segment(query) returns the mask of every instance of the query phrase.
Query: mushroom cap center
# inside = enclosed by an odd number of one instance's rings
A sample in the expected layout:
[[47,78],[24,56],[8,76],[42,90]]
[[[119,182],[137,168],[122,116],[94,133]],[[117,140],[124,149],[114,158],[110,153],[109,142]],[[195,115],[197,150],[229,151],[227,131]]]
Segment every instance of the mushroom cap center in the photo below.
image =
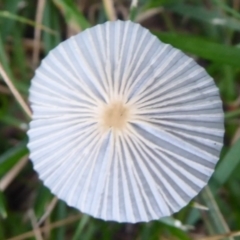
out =
[[104,128],[112,128],[116,130],[122,130],[125,126],[127,123],[129,119],[129,109],[126,105],[121,102],[114,102],[110,104],[109,104],[103,109],[102,122]]

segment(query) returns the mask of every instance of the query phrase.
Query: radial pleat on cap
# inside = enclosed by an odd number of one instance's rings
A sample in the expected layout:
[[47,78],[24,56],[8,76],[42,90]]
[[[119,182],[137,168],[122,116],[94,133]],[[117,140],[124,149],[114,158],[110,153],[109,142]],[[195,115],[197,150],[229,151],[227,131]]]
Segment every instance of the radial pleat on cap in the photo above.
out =
[[224,130],[222,104],[214,82],[204,69],[183,53],[169,45],[161,42],[146,29],[135,23],[118,21],[107,23],[90,28],[62,43],[50,52],[36,72],[30,88],[30,100],[33,111],[33,119],[28,130],[30,157],[40,178],[51,191],[70,205],[97,218],[122,222],[133,222],[148,221],[170,215],[185,206],[207,183],[217,163],[222,146]]

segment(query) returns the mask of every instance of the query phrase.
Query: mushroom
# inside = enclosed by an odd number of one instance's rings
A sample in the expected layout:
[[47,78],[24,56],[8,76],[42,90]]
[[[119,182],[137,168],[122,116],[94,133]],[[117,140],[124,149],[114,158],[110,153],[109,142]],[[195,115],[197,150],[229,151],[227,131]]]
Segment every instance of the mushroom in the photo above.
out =
[[184,207],[207,183],[214,170],[222,147],[224,130],[222,103],[219,96],[219,92],[212,78],[192,59],[170,45],[161,42],[146,29],[130,21],[115,21],[98,25],[84,31],[60,44],[47,55],[37,70],[30,87],[30,101],[33,112],[33,116],[28,133],[29,141],[30,157],[41,180],[55,195],[81,211],[97,218],[121,222],[144,222],[170,215]]

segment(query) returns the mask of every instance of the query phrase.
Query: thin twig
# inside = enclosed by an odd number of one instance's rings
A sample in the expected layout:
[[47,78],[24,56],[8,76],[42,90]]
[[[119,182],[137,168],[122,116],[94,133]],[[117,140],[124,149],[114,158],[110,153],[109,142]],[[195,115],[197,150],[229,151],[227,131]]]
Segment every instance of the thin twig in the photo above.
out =
[[[50,230],[66,225],[70,224],[78,220],[83,216],[79,214],[78,215],[72,216],[67,218],[63,220],[60,220],[58,221],[43,227],[39,228],[39,231],[44,232],[48,230]],[[25,233],[12,238],[6,240],[21,240],[29,238],[34,236],[34,231],[30,231]]]
[[46,219],[51,213],[55,207],[58,201],[58,198],[56,197],[54,197],[48,206],[45,213],[43,215],[40,219],[37,224],[38,224],[39,227]]
[[16,99],[27,115],[31,118],[31,111],[27,104],[26,104],[24,100],[18,91],[15,87],[12,82],[8,76],[6,72],[0,62],[0,75],[2,75],[2,77],[5,82]]
[[222,234],[220,234],[208,237],[198,238],[196,239],[199,240],[220,240],[225,238],[227,237],[229,237],[227,238],[232,237],[230,238],[240,236],[240,231],[236,231],[234,232],[230,232]]
[[37,223],[36,217],[34,213],[33,209],[29,209],[28,213],[33,229],[36,240],[43,240],[42,236]]
[[37,9],[36,18],[35,20],[37,24],[35,27],[34,32],[34,43],[33,54],[32,61],[33,59],[33,63],[34,69],[37,65],[39,60],[40,47],[41,33],[41,28],[39,27],[42,22],[42,21],[44,10],[45,5],[46,1],[44,0],[38,0]]
[[160,8],[156,8],[148,10],[147,10],[144,12],[140,14],[136,17],[136,22],[142,22],[158,14],[163,12],[164,10],[164,8],[162,7],[158,7]]
[[117,19],[114,7],[113,1],[111,0],[103,0],[104,7],[108,18],[109,20],[114,21]]
[[22,157],[16,165],[7,173],[4,176],[1,180],[0,183],[0,191],[4,191],[10,184],[15,178],[24,167],[27,164],[28,160],[28,155],[27,155],[23,157]]

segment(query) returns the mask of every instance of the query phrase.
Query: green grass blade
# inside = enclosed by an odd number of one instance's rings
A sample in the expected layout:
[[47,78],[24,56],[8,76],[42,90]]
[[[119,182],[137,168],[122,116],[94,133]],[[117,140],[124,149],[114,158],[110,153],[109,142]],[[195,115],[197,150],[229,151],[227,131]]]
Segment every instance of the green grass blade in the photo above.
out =
[[240,31],[240,22],[236,19],[228,17],[225,17],[217,11],[215,10],[208,10],[205,8],[201,6],[196,6],[185,4],[173,4],[172,5],[168,5],[165,9],[175,13],[177,13],[185,17],[191,18],[194,19],[204,22],[206,22],[212,25],[226,27],[230,29]]
[[179,228],[175,226],[169,225],[169,223],[163,223],[164,225],[164,230],[167,231],[170,236],[171,236],[170,239],[175,238],[183,240],[188,240],[192,239],[186,234],[188,233]]
[[[57,207],[57,218],[58,220],[65,219],[67,216],[67,207],[65,202],[61,201],[59,201]],[[65,226],[61,226],[63,227],[56,229],[56,236],[58,240],[63,240],[67,238],[65,236],[66,230]]]
[[24,17],[22,17],[18,15],[13,14],[7,11],[0,11],[0,17],[5,18],[12,19],[10,20],[15,20],[22,23],[35,27],[39,27],[42,30],[52,34],[56,34],[58,33],[49,28],[40,24],[38,24],[35,22],[31,20]]
[[212,178],[220,185],[222,185],[227,182],[235,170],[236,169],[240,166],[240,138],[229,150],[227,153],[219,163],[217,166],[216,170],[214,173]]
[[6,217],[7,219],[7,213],[6,206],[4,205],[6,205],[4,196],[3,192],[0,191],[0,216],[5,219]]
[[[13,75],[11,69],[9,65],[9,60],[5,50],[5,47],[3,39],[0,36],[0,61],[5,70],[11,79],[13,79]],[[1,75],[0,78],[1,80]]]
[[183,2],[183,0],[150,0],[148,1],[142,1],[145,3],[145,7],[146,9],[159,7],[162,6],[166,7],[167,6],[173,4],[177,4]]
[[226,4],[225,5],[224,1],[220,0],[213,0],[216,4],[220,6],[220,8],[222,8],[225,12],[230,14],[236,18],[240,19],[240,13],[233,8],[232,8]]
[[[18,72],[18,82],[19,82],[23,85],[24,85],[23,80],[25,80],[28,78],[27,74],[26,74],[28,70],[26,53],[25,54],[25,49],[21,47],[22,48],[18,47],[21,46],[23,37],[21,33],[23,31],[15,31],[13,34],[14,39],[13,44],[13,50],[14,56],[13,54],[12,64],[15,66],[17,66],[16,72]],[[24,87],[27,89],[30,87],[28,86]],[[20,28],[22,27],[21,25]],[[25,84],[26,86],[26,83]]]
[[136,18],[138,13],[138,6],[136,5],[131,5],[130,9],[129,18],[131,21],[135,21]]
[[75,233],[72,239],[72,240],[76,240],[80,239],[82,233],[84,228],[87,224],[89,222],[90,218],[88,215],[83,215],[79,223]]
[[41,217],[42,217],[46,210],[46,207],[50,202],[53,196],[48,188],[41,184],[39,184],[37,188],[37,195],[35,200],[34,207],[35,213],[38,219]]
[[[60,23],[60,18],[59,13],[54,5],[51,1],[47,1],[44,13],[43,24],[48,27],[60,33],[61,32]],[[61,41],[60,34],[57,35],[53,35],[46,32],[43,32],[43,37],[44,49],[46,54],[52,49],[58,45]]]
[[225,113],[225,117],[226,119],[235,118],[240,116],[240,109],[238,109],[234,111],[230,111]]
[[189,35],[178,34],[166,32],[162,33],[154,31],[154,34],[162,41],[170,44],[177,48],[181,49],[181,50],[195,55],[202,58],[216,62],[237,67],[239,68],[240,58],[240,49],[233,47],[227,46],[213,42],[207,40],[202,38]]
[[57,8],[61,11],[64,16],[65,20],[67,21],[68,25],[75,29],[77,31],[83,30],[90,27],[91,25],[86,19],[83,14],[79,11],[77,7],[72,1],[60,0],[53,0],[53,1]]
[[[205,212],[203,212],[203,219],[205,223],[206,228],[207,228],[209,233],[212,234],[221,234],[228,233],[230,230],[218,206],[213,194],[212,193],[209,187],[207,186],[201,193],[200,197],[205,205],[208,207],[209,211]],[[228,238],[226,239],[233,240],[232,238]]]
[[[0,24],[1,34],[3,40],[4,42],[11,31],[12,33],[12,29],[14,29],[15,24],[15,20],[11,19],[10,21],[8,18],[4,18],[6,19],[2,19],[1,26]],[[18,9],[19,4],[21,0],[6,0],[5,3],[4,8],[5,6],[5,11],[11,12],[12,14],[16,14]]]
[[10,149],[0,156],[0,176],[4,175],[4,173],[8,172],[18,161],[18,160],[24,156],[28,153],[28,150],[27,150],[25,141],[23,141],[23,142],[16,146]]

